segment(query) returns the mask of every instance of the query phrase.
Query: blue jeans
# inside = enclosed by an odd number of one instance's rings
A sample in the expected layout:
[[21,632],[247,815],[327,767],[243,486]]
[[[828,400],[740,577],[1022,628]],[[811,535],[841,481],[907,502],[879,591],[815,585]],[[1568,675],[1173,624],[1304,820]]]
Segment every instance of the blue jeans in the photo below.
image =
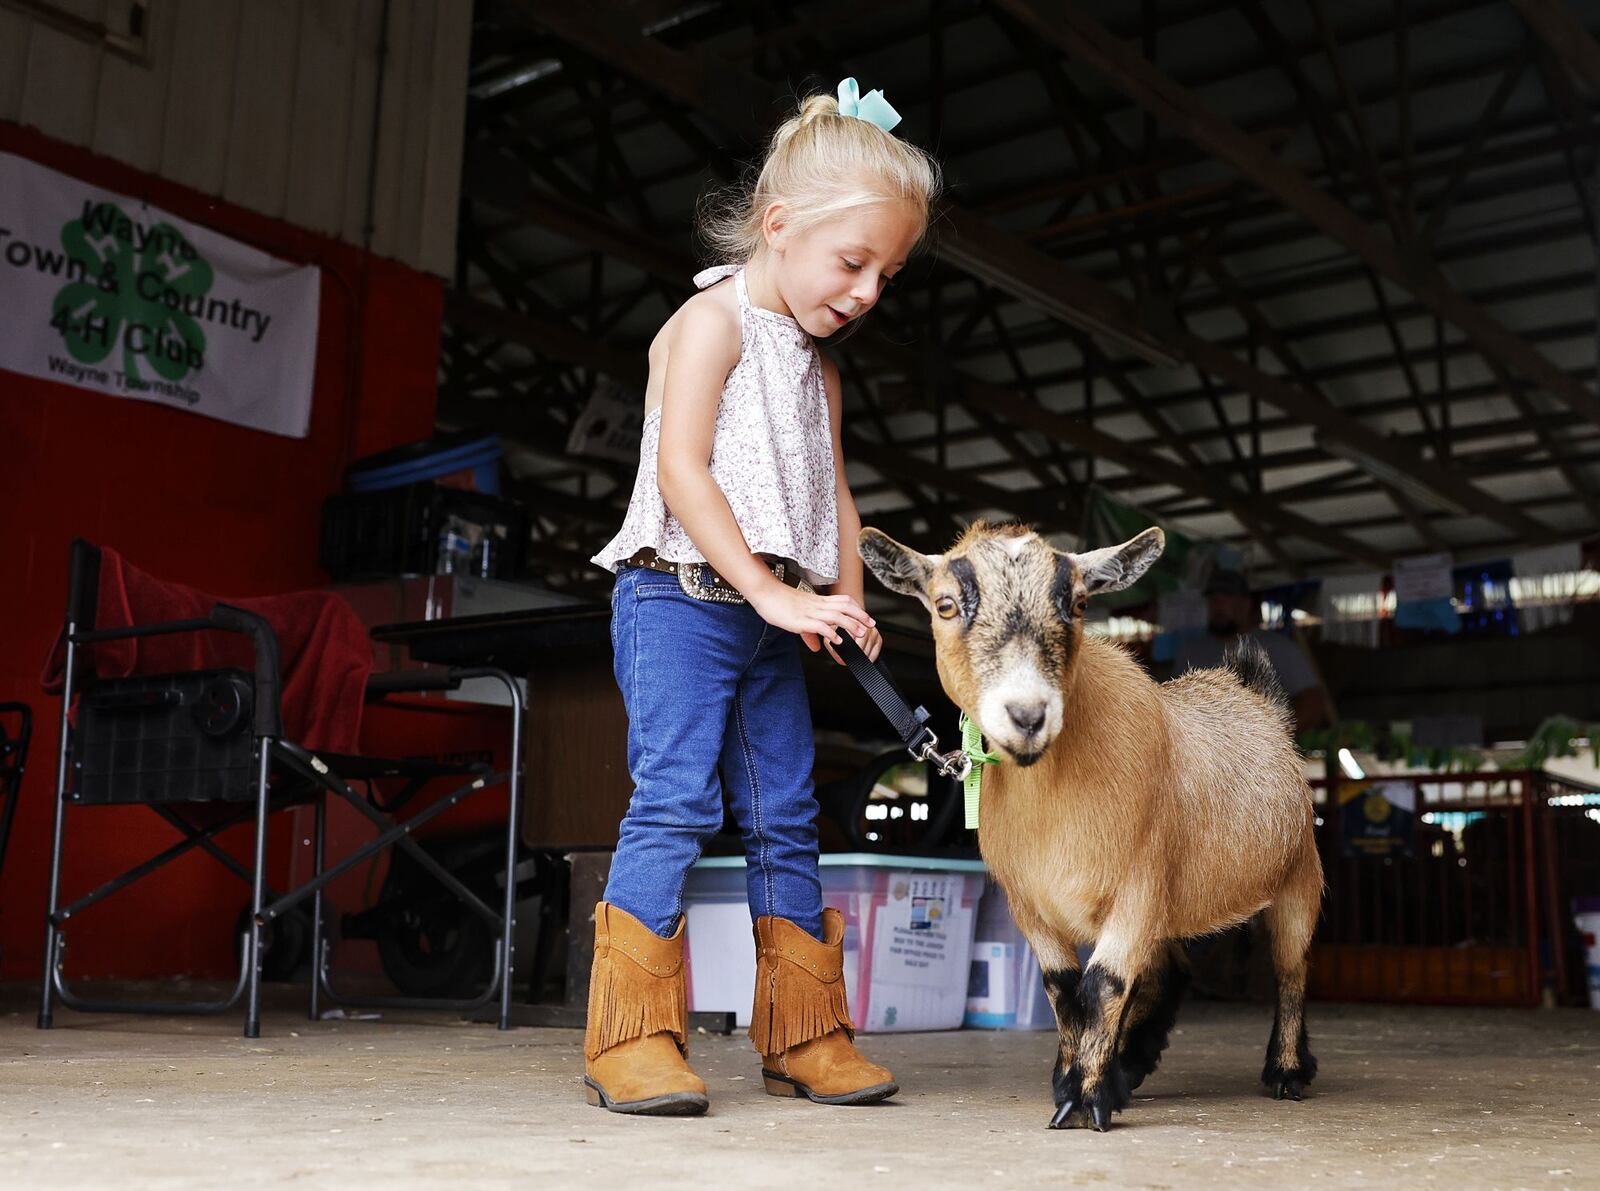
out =
[[604,897],[664,937],[673,933],[681,913],[685,880],[704,843],[722,827],[724,790],[744,841],[751,916],[779,915],[820,937],[822,901],[818,870],[817,806],[812,778],[814,742],[797,635],[768,625],[750,606],[703,602],[683,593],[675,576],[645,568],[629,568],[620,573],[613,590],[611,628],[615,671],[628,715],[628,765],[636,788],[623,821]]

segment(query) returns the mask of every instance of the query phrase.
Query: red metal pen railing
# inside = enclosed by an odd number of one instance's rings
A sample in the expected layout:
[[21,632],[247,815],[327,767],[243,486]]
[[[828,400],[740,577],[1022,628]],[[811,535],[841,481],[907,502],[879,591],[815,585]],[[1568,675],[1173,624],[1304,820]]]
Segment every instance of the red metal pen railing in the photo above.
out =
[[[1551,797],[1560,787],[1544,774],[1518,771],[1372,777],[1363,783],[1316,782],[1317,836],[1328,888],[1312,960],[1311,993],[1326,999],[1462,1004],[1535,1005],[1548,987],[1559,1001],[1582,1000],[1581,965],[1573,962],[1575,936],[1567,909],[1573,895],[1600,892],[1600,824],[1576,798]],[[1372,810],[1380,829],[1361,828],[1361,843],[1343,829],[1366,809],[1364,788],[1376,781],[1410,788],[1414,817],[1411,831],[1386,836],[1380,826],[1385,807]]]

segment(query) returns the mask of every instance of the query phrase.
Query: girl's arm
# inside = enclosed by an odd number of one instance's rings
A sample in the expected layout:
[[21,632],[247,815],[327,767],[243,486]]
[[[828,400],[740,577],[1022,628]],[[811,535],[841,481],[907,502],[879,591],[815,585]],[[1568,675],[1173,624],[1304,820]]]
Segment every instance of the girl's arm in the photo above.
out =
[[772,625],[802,634],[814,651],[818,634],[833,640],[842,628],[860,641],[873,624],[856,599],[842,595],[808,595],[780,583],[750,549],[726,499],[709,470],[718,407],[726,377],[739,358],[741,339],[737,313],[710,301],[689,302],[675,319],[668,332],[657,472],[662,497],[711,566],[745,596],[757,613]]
[[[842,384],[837,366],[829,357],[822,358],[833,440],[839,545],[838,580],[830,589],[833,594],[843,594],[864,608],[864,567],[858,546],[861,530],[860,517],[848,485],[842,447]],[[881,635],[874,627],[859,643],[869,659],[875,660],[881,648]],[[830,648],[829,653],[842,662]]]

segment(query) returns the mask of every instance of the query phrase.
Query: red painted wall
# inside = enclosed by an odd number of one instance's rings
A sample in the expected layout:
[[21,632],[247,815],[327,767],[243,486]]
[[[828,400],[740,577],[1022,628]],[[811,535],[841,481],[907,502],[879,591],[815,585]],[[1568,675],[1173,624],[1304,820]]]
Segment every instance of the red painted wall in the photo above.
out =
[[[118,399],[0,370],[0,700],[24,700],[35,707],[35,735],[9,856],[0,879],[0,978],[34,978],[41,967],[59,703],[41,694],[37,676],[64,611],[68,545],[75,535],[113,547],[151,573],[233,598],[321,586],[329,580],[317,564],[319,509],[353,458],[429,435],[433,425],[443,288],[437,279],[57,142],[0,121],[0,151],[15,153],[102,187],[135,196],[287,260],[314,263],[324,269],[310,437],[290,440],[147,402]],[[82,976],[228,975],[233,969],[232,925],[248,888],[211,859],[192,855],[88,911],[68,929],[67,974]],[[70,811],[62,898],[71,899],[179,838],[142,807]],[[279,880],[287,872],[288,823],[282,823],[273,850]]]

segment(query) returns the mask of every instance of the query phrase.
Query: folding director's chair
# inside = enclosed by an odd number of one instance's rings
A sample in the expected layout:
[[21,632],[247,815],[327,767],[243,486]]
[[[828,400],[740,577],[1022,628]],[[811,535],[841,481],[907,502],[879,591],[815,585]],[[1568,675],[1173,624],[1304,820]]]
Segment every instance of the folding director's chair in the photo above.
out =
[[[521,689],[508,672],[487,666],[372,675],[364,688],[368,703],[402,692],[456,689],[466,678],[492,678],[505,685],[511,706],[509,770],[491,773],[487,764],[408,760],[309,750],[283,735],[279,642],[267,618],[218,601],[201,617],[102,629],[96,625],[102,562],[101,549],[80,539],[72,544],[65,628],[60,745],[39,1028],[51,1028],[55,1001],[78,1011],[216,1015],[246,999],[244,1036],[259,1036],[262,931],[309,899],[312,943],[311,1018],[317,1020],[322,996],[347,1005],[474,1010],[499,997],[499,1029],[510,1028],[513,917],[524,710]],[[195,848],[202,849],[250,885],[250,912],[237,983],[226,1000],[149,1002],[91,999],[73,991],[62,974],[66,925],[83,911]],[[330,882],[390,846],[398,846],[491,927],[495,938],[492,974],[479,996],[469,998],[353,997],[336,993],[329,970],[331,948],[324,929],[324,891]],[[64,906],[59,898],[67,810],[126,804],[145,805],[183,835],[182,840]],[[493,909],[412,838],[417,831],[458,804],[504,782],[509,788],[503,904]],[[250,666],[106,677],[93,672],[93,647],[113,641],[197,633],[239,634],[248,639],[254,659]],[[308,804],[315,808],[313,878],[282,893],[266,886],[267,818],[275,811]],[[329,795],[353,807],[379,830],[376,838],[331,865],[325,864],[326,812]],[[243,865],[215,841],[220,832],[253,823],[252,863]],[[418,792],[445,778],[454,788],[402,820],[395,812],[423,802]],[[379,778],[406,783],[399,793],[383,801],[370,791]],[[366,783],[368,794],[357,793],[351,783]]]

